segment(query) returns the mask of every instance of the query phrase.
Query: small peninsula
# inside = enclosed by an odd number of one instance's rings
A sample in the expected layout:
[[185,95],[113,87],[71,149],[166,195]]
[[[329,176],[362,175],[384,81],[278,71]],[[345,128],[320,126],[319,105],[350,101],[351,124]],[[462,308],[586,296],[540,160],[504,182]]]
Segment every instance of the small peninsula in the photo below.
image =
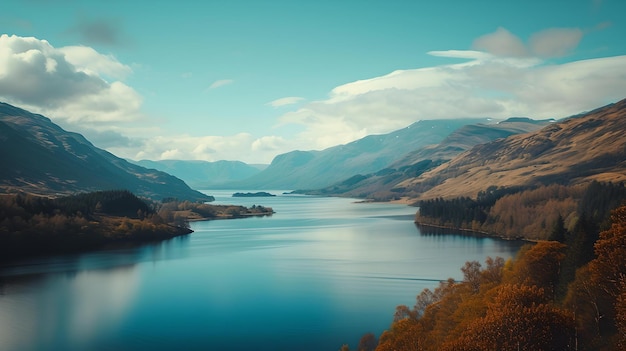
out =
[[262,192],[254,192],[256,193],[246,192],[248,193],[237,192],[232,195],[232,197],[272,197],[276,196],[276,195],[266,192],[260,191]]
[[40,255],[81,252],[122,245],[135,244],[158,241],[189,234],[193,232],[189,227],[189,221],[244,218],[254,216],[268,216],[274,213],[273,208],[256,205],[251,207],[228,205],[213,205],[201,202],[181,201],[172,198],[164,199],[159,202],[139,197],[126,190],[110,190],[53,198],[23,193],[0,195],[0,213],[4,219],[0,222],[0,261]]

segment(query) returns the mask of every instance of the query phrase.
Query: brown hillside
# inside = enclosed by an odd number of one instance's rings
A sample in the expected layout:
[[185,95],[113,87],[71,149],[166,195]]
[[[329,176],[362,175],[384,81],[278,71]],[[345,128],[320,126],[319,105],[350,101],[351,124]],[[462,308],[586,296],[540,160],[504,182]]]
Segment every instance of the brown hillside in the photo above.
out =
[[621,101],[579,116],[571,117],[548,126],[538,131],[525,134],[521,134],[479,145],[460,155],[451,161],[421,176],[403,182],[397,187],[404,187],[421,199],[440,197],[476,196],[479,191],[491,186],[532,186],[556,183],[565,184],[574,184],[588,182],[592,180],[617,182],[626,181],[626,100]]

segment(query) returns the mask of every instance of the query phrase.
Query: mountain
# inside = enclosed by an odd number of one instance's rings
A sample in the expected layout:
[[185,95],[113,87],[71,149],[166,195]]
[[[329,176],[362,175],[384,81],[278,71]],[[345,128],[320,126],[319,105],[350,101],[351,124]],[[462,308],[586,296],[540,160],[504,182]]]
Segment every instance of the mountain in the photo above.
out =
[[162,160],[158,161],[144,160],[129,162],[145,167],[159,170],[175,176],[183,180],[192,187],[198,189],[213,189],[222,187],[224,183],[239,181],[256,175],[268,166],[266,165],[249,165],[240,161],[219,161],[213,162],[189,160]]
[[439,143],[434,145],[429,145],[410,152],[400,159],[386,168],[370,174],[358,175],[320,190],[307,192],[314,194],[337,195],[359,197],[365,197],[377,200],[390,200],[398,197],[403,190],[395,188],[396,184],[419,175],[448,161],[476,145],[513,135],[537,130],[555,121],[553,120],[533,120],[529,118],[514,117],[497,123],[487,124],[482,123],[465,125],[454,131]]
[[489,123],[489,118],[474,118],[472,119],[435,120],[425,120],[417,122],[405,128],[387,134],[371,135],[347,144],[333,147],[320,151],[294,151],[276,156],[268,168],[249,179],[231,184],[237,188],[262,189],[317,189],[328,186],[348,178],[356,174],[366,174],[378,171],[399,160],[408,152],[428,145],[438,143],[455,130],[466,124]]
[[465,125],[454,131],[438,144],[425,147],[410,152],[397,162],[391,165],[391,167],[399,168],[404,166],[408,166],[427,159],[436,160],[449,160],[470,149],[476,145],[517,134],[525,133],[538,130],[553,122],[553,119],[543,120],[535,120],[524,117],[513,117],[497,123],[487,124],[482,123]]
[[549,184],[571,184],[586,183],[593,180],[618,182],[626,181],[626,138],[623,133],[626,129],[626,99],[587,113],[571,117],[552,124],[532,133],[516,135],[479,145],[461,154],[449,162],[414,178],[409,179],[397,185],[404,193],[423,199],[441,197],[445,198],[463,196],[475,197],[477,193],[491,186],[504,187],[530,187]]
[[97,148],[81,135],[66,131],[44,116],[32,113],[5,103],[0,103],[0,159],[2,166],[0,170],[0,192],[15,192],[20,191],[45,195],[65,195],[74,193],[100,190],[125,189],[141,196],[157,199],[168,197],[209,202],[213,198],[193,190],[181,180],[166,173],[134,165],[104,150]]

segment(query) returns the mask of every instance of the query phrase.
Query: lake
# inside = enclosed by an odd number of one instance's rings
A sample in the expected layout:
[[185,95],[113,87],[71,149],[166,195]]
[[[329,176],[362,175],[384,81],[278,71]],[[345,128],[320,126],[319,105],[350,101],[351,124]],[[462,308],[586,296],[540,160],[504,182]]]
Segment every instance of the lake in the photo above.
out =
[[466,261],[477,260],[482,263],[487,256],[513,257],[523,243],[461,235],[441,235],[421,233],[412,221],[416,208],[395,204],[357,203],[354,199],[285,195],[280,191],[268,191],[279,196],[256,198],[233,198],[230,191],[205,191],[216,197],[215,203],[251,206],[255,204],[273,207],[276,212],[273,216],[191,223],[193,234],[155,244],[80,254],[46,257],[16,262],[0,268],[0,350],[337,350],[346,342],[354,350],[363,333],[372,332],[377,336],[390,325],[396,305],[403,304],[413,306],[417,294],[425,288],[434,288],[440,280],[462,278],[460,268]]

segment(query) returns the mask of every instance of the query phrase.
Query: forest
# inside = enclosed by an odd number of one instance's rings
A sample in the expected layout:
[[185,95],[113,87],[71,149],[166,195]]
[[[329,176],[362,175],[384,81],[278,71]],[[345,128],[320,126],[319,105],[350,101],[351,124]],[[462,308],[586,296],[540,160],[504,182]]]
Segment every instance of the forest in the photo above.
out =
[[[626,205],[613,210],[607,228],[600,232],[595,242],[590,242],[591,255],[573,252],[586,245],[567,245],[557,241],[542,241],[525,246],[514,260],[487,257],[484,265],[476,261],[468,262],[461,268],[464,279],[460,282],[451,279],[441,282],[435,290],[426,289],[417,295],[414,307],[397,306],[390,328],[382,333],[378,341],[372,333],[365,334],[358,345],[359,351],[426,350],[486,351],[492,350],[626,350]],[[555,226],[552,234],[557,235],[561,228]],[[340,350],[349,350],[348,344]]]
[[52,198],[23,193],[6,195],[0,195],[0,260],[9,260],[33,255],[74,252],[96,249],[120,243],[136,243],[166,239],[191,233],[189,226],[189,220],[201,220],[239,218],[255,215],[270,215],[274,212],[270,207],[256,206],[249,208],[241,206],[212,205],[199,202],[182,201],[172,198],[163,199],[159,202],[138,197],[127,190],[112,190],[78,194],[64,197]]
[[616,184],[608,182],[604,183],[594,181],[587,185],[567,185],[554,184],[531,188],[503,188],[491,187],[478,193],[476,199],[465,197],[450,199],[439,198],[418,202],[419,210],[415,218],[417,224],[471,230],[507,238],[519,238],[535,240],[549,240],[554,225],[563,225],[565,230],[571,233],[581,226],[600,229],[608,225],[610,211],[626,202],[626,186],[622,183]]

